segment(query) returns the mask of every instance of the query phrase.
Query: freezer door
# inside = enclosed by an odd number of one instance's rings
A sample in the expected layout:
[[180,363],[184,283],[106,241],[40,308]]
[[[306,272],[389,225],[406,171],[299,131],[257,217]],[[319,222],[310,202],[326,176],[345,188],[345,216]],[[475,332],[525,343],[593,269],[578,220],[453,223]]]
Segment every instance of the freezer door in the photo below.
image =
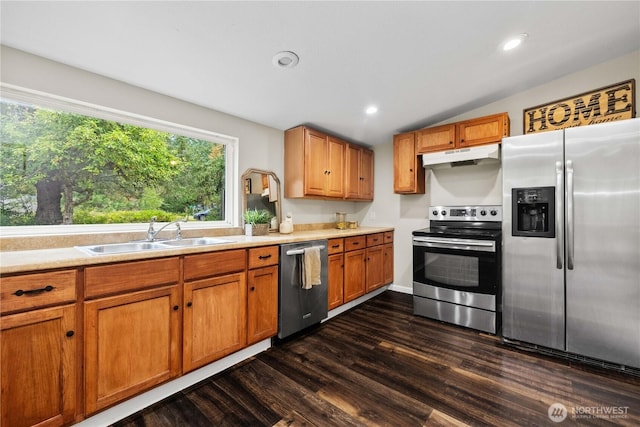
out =
[[[565,134],[566,162],[571,162],[573,172],[567,171],[568,203],[573,203],[572,215],[567,216],[567,237],[568,262],[567,277],[567,351],[640,369],[640,118],[610,123],[570,129]],[[573,178],[573,189],[569,188],[569,178]]]
[[[503,337],[556,349],[564,350],[565,341],[564,330],[564,256],[562,223],[563,207],[563,131],[556,131],[503,139],[502,148],[503,196],[503,315]],[[512,188],[555,187],[555,238],[512,236]]]

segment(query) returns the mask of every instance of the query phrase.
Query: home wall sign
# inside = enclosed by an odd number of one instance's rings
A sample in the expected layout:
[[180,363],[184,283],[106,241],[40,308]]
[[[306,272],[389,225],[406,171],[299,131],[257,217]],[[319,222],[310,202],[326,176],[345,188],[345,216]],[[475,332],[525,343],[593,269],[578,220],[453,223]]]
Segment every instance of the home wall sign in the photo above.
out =
[[635,78],[581,94],[529,108],[523,110],[523,134],[530,134],[600,123],[616,121],[635,117]]

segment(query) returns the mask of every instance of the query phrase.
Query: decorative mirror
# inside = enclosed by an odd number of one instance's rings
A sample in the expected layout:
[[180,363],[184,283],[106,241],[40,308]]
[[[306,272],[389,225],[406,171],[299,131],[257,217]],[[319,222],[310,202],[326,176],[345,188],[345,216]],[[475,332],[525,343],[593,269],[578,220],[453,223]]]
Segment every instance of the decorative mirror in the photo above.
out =
[[249,209],[256,209],[258,210],[265,209],[272,213],[276,218],[276,228],[270,227],[270,231],[277,231],[281,220],[281,200],[280,181],[274,172],[256,169],[247,169],[242,176],[241,186],[243,205],[243,212]]

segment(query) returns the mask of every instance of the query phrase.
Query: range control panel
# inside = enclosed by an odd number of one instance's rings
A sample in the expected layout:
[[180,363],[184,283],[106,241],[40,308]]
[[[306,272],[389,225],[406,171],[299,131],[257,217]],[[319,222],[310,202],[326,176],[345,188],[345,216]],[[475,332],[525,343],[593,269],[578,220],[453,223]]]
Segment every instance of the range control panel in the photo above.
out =
[[429,208],[429,220],[435,220],[462,221],[502,221],[502,206],[498,205],[480,205],[478,206],[433,206]]

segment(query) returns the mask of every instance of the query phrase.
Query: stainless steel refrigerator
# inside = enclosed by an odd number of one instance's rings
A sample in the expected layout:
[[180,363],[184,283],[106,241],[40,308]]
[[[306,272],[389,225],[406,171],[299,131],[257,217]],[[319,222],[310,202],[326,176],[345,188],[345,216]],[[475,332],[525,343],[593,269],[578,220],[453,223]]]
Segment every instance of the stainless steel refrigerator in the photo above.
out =
[[506,340],[532,344],[630,367],[640,368],[640,118],[503,139],[502,148],[503,192],[503,336]]

